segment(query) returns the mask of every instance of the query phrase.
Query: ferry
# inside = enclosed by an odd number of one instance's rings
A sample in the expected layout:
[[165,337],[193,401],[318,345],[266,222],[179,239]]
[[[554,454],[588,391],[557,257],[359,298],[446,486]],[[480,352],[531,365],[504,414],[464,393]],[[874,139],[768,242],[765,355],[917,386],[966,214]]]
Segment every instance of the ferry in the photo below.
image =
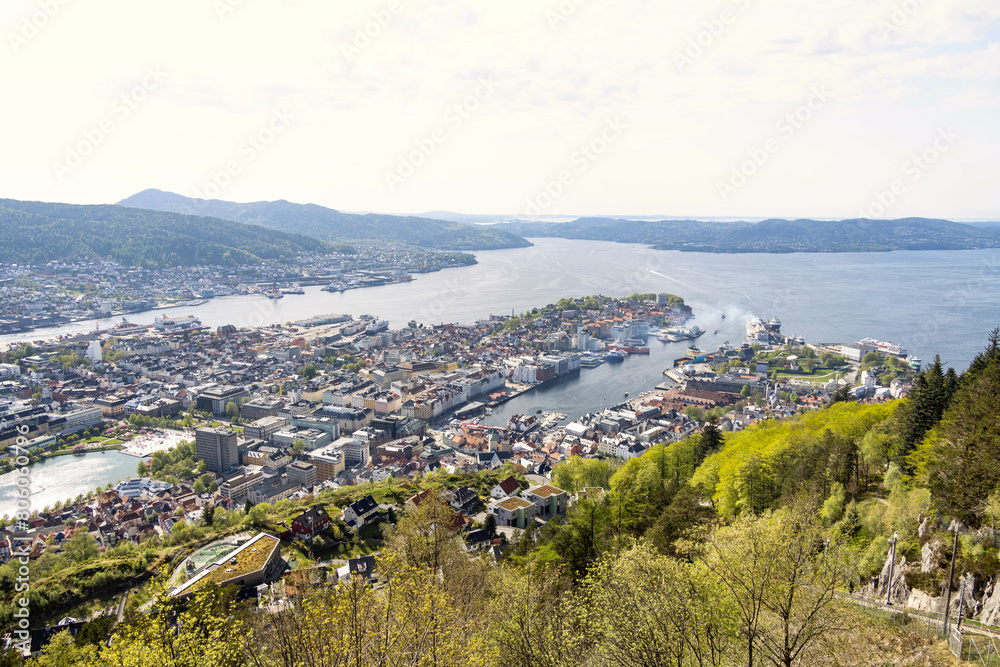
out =
[[302,287],[297,283],[293,283],[291,287],[280,290],[280,293],[284,295],[304,295],[305,293]]
[[857,342],[860,345],[867,345],[872,346],[878,349],[878,351],[901,357],[907,357],[907,350],[903,347],[890,342],[880,341],[873,338],[865,338]]
[[581,355],[580,363],[581,367],[592,368],[602,365],[605,361],[605,359],[597,355],[588,352]]
[[604,355],[604,360],[614,362],[622,362],[628,355],[628,353],[620,350],[613,350]]
[[165,315],[155,318],[153,326],[158,332],[166,334],[174,334],[192,331],[197,331],[203,328],[200,320],[193,316],[169,317]]
[[385,320],[375,320],[373,323],[366,327],[365,332],[367,334],[374,334],[382,332],[387,330],[389,326],[389,322]]
[[130,322],[125,318],[123,317],[121,322],[114,326],[108,333],[113,336],[127,336],[146,332],[148,326],[142,325],[138,325]]
[[650,352],[649,348],[642,342],[634,339],[630,339],[626,341],[619,340],[610,345],[609,344],[609,349],[625,352],[629,354],[649,354]]

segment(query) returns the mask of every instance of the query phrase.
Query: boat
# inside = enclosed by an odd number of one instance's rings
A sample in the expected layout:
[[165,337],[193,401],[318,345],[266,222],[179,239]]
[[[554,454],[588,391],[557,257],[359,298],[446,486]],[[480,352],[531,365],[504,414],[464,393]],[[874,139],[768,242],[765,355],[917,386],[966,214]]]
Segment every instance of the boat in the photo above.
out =
[[642,342],[635,339],[630,339],[628,340],[619,340],[609,345],[609,349],[616,350],[632,354],[649,354],[650,352],[648,347]]
[[782,322],[775,317],[765,321],[760,318],[754,317],[749,320],[746,325],[746,330],[748,337],[755,338],[762,333],[779,334]]
[[629,354],[620,350],[612,350],[604,355],[604,360],[614,362],[622,362]]
[[880,341],[873,338],[865,338],[857,342],[860,345],[865,346],[865,345],[874,347],[880,352],[887,353],[896,356],[903,357],[907,357],[907,350],[901,346],[890,342]]
[[154,319],[153,327],[161,333],[168,334],[174,334],[200,330],[202,328],[202,324],[200,320],[194,316],[170,317],[164,315]]
[[581,367],[592,368],[599,366],[604,363],[605,360],[599,356],[589,352],[584,354],[581,356],[580,363]]
[[625,391],[624,394],[625,397],[628,397],[629,396],[629,392],[627,391]]
[[718,332],[718,330],[714,330],[713,333],[713,335],[716,335]]
[[108,333],[114,336],[126,336],[145,332],[148,328],[144,325],[138,325],[130,322],[125,318],[123,317],[121,322],[113,327]]
[[726,319],[726,316],[724,312],[722,315],[721,313],[721,319]]
[[367,334],[374,334],[382,332],[387,330],[389,326],[389,322],[385,320],[375,320],[373,323],[366,327],[365,332]]
[[297,283],[293,283],[291,287],[280,290],[280,293],[284,295],[304,295],[305,293],[302,287]]
[[279,292],[275,292],[271,293],[266,293],[267,298],[274,300],[283,298],[283,294]]

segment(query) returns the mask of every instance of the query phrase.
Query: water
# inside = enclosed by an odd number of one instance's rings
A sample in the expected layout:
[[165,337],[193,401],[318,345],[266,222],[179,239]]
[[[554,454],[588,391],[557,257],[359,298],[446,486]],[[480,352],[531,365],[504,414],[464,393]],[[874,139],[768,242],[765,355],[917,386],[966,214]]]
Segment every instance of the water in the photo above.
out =
[[[45,460],[30,467],[31,508],[37,510],[71,499],[81,494],[85,495],[99,486],[103,488],[109,481],[113,483],[136,475],[137,465],[141,459],[114,451],[88,453],[83,455],[64,455]],[[13,471],[0,476],[0,515],[12,515],[16,510],[18,473]]]
[[[682,296],[697,314],[694,322],[707,331],[695,344],[710,351],[726,340],[737,345],[745,336],[744,325],[749,316],[781,317],[785,334],[799,335],[811,342],[853,342],[868,336],[900,344],[927,363],[938,353],[946,364],[962,371],[985,344],[989,331],[1000,324],[1000,250],[814,254],[710,254],[652,250],[639,245],[554,239],[533,239],[534,247],[479,252],[477,265],[416,276],[414,282],[336,293],[323,292],[319,287],[305,287],[306,294],[274,300],[258,295],[217,298],[200,307],[172,309],[167,313],[198,316],[206,326],[248,326],[295,320],[326,313],[374,314],[389,320],[395,329],[414,319],[422,323],[469,322],[495,314],[519,313],[569,297],[596,294],[623,296],[638,292],[671,292]],[[532,413],[540,407],[567,413],[571,418],[621,401],[626,390],[633,395],[663,381],[662,370],[687,349],[686,343],[664,345],[650,338],[651,355],[630,357],[622,364],[607,364],[546,386],[496,409],[491,422],[500,423],[512,412]],[[94,321],[0,338],[0,343],[95,329]],[[132,475],[136,460],[120,471],[106,470],[84,489]],[[150,324],[159,313],[151,311],[128,318],[137,323]],[[76,459],[77,469],[90,475],[91,457]],[[107,319],[97,324],[103,329],[115,322]]]

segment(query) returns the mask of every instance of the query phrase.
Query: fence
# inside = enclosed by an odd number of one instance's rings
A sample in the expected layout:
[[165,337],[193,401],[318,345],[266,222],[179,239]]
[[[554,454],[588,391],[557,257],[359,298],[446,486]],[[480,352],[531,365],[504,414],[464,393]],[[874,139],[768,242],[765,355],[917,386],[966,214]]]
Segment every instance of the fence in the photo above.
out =
[[[862,607],[869,616],[880,619],[903,630],[921,635],[927,638],[940,640],[945,639],[943,613],[918,611],[901,607],[888,606],[880,601],[869,600],[855,596],[840,595],[841,599],[846,599]],[[990,629],[977,622],[963,621],[961,632],[955,625],[957,621],[953,618],[950,634],[947,636],[949,648],[953,655],[972,663],[986,667],[1000,667],[1000,635],[992,634]]]

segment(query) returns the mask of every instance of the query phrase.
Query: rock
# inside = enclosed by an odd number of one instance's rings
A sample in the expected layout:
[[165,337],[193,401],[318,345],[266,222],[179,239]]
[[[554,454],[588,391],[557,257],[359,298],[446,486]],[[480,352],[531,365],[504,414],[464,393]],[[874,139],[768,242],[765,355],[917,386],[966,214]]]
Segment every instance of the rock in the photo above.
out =
[[992,625],[1000,625],[1000,586],[995,586],[992,581],[988,586],[984,595],[982,609],[980,615],[980,619],[982,623]]
[[936,539],[923,545],[921,549],[921,573],[932,573],[938,566],[939,553],[942,546],[941,542]]
[[922,546],[927,538],[928,540],[932,533],[938,526],[938,520],[929,516],[924,516],[920,521],[918,532],[920,542]]
[[927,612],[940,612],[943,605],[942,597],[934,597],[920,590],[914,589],[910,593],[906,603],[906,607]]
[[876,581],[873,582],[875,596],[885,599],[888,592],[890,602],[897,604],[905,604],[909,597],[911,590],[905,580],[905,573],[907,569],[907,563],[904,555],[893,569],[892,580],[889,580],[890,563],[891,553],[886,559],[884,566]]
[[975,599],[976,579],[974,574],[966,573],[960,578],[958,590],[953,591],[950,608],[951,613],[956,619],[962,603],[964,589],[964,605],[963,614],[965,618],[972,618],[979,615],[983,606]]
[[958,532],[960,535],[968,532],[968,530],[964,523],[956,519],[951,522],[948,527],[948,532]]

